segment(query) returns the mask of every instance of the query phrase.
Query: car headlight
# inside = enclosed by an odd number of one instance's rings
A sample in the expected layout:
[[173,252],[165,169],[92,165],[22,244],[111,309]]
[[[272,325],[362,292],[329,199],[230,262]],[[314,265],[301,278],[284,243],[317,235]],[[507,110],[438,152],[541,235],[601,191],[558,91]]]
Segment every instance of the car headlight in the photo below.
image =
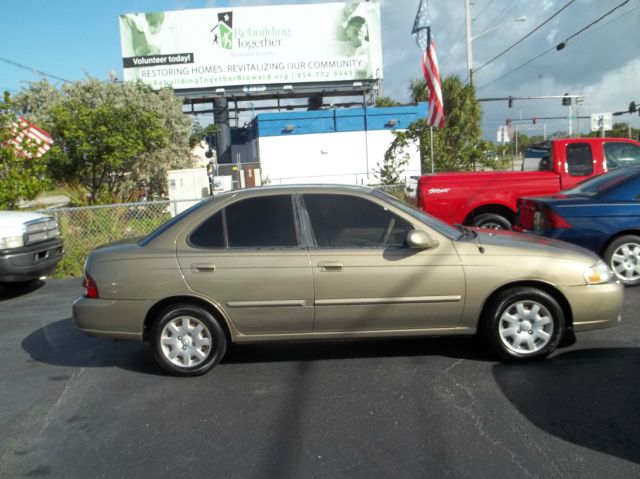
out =
[[24,237],[22,235],[18,236],[0,237],[0,249],[20,248],[24,246]]
[[584,275],[585,282],[590,285],[597,284],[601,284],[609,282],[613,278],[613,273],[604,261],[600,260],[597,263],[585,270]]

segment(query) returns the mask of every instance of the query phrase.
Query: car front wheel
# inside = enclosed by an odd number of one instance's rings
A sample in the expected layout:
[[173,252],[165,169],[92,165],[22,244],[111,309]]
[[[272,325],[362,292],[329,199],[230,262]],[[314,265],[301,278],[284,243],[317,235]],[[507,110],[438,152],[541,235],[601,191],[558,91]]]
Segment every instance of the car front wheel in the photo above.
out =
[[640,237],[635,235],[626,235],[618,238],[611,243],[605,251],[604,258],[606,262],[612,270],[619,281],[626,286],[636,286],[640,284]]
[[225,332],[213,315],[205,309],[190,304],[178,304],[165,309],[160,315],[154,326],[152,337],[152,348],[155,359],[161,367],[172,374],[184,376],[192,376],[204,374],[216,365],[222,358],[226,350],[227,342]]
[[556,300],[549,294],[539,289],[530,287],[508,289],[499,294],[488,311],[483,324],[485,336],[496,352],[505,358],[513,360],[540,358],[548,355],[556,348],[562,337],[565,326],[564,315],[562,309]]

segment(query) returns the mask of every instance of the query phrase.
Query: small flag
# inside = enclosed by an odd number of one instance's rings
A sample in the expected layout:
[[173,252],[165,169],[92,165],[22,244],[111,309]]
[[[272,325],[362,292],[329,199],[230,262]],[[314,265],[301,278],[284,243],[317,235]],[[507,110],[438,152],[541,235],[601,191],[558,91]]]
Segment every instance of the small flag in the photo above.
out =
[[16,150],[21,151],[26,138],[29,138],[38,147],[36,157],[39,157],[45,154],[51,147],[53,141],[49,133],[28,121],[22,117],[18,117],[11,129],[15,136],[11,142],[16,148]]
[[436,54],[436,49],[435,44],[432,39],[428,19],[428,0],[421,0],[417,14],[413,25],[412,34],[416,35],[416,41],[423,52],[422,59],[422,67],[428,90],[428,98],[429,108],[427,118],[427,124],[440,128],[444,126],[444,108],[441,87],[441,83]]

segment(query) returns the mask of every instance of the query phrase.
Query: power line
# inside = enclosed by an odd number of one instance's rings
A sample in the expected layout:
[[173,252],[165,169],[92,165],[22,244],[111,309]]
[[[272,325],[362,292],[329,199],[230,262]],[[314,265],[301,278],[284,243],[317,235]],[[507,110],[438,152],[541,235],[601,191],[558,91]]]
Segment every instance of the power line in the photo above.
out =
[[631,0],[626,0],[607,12],[600,17],[581,29],[569,37],[563,42],[561,42],[557,47],[559,51],[564,48],[569,40],[575,37],[589,28],[600,21],[604,18],[611,14],[616,10],[622,7]]
[[67,83],[71,83],[70,81],[65,79],[42,71],[32,67],[27,66],[17,62],[1,57],[0,56],[0,61],[4,62],[11,65],[33,72],[40,75],[58,80]]
[[619,8],[630,2],[626,0],[610,10],[597,19],[570,36],[563,42],[555,46],[551,47],[535,57],[502,75],[475,89],[478,90],[487,86],[503,78],[528,65],[554,50],[561,50],[565,48],[568,40],[583,32],[609,15]]
[[488,2],[477,15],[475,19],[479,18],[484,12],[493,2],[495,0],[489,0]]
[[474,73],[476,73],[480,70],[496,60],[505,54],[523,41],[537,31],[571,5],[576,0],[571,0],[564,5],[561,9],[556,12],[550,17],[544,21],[534,29],[512,45],[478,68],[474,69]]
[[497,15],[496,16],[493,21],[488,24],[488,29],[490,29],[499,24],[500,21],[504,16],[507,12],[509,10],[519,2],[516,0],[514,0],[510,2],[507,2],[507,6]]
[[[448,33],[446,40],[440,45],[449,45],[446,54],[442,57],[448,57],[456,43],[449,43],[449,39],[455,39],[458,35],[461,29],[464,25],[463,21],[459,26],[454,32],[453,28],[449,30],[449,35]],[[452,26],[457,24],[461,16],[464,11],[464,6],[459,10],[458,14],[452,24]]]
[[[627,12],[623,12],[619,15],[606,22],[602,25],[586,34],[582,37],[582,41],[583,40],[593,35],[606,27],[612,23],[625,18],[629,18],[629,14],[639,9],[640,9],[640,5],[631,9]],[[576,89],[581,83],[577,83],[567,90],[572,91]]]
[[530,64],[534,62],[543,56],[553,51],[557,47],[553,46],[547,50],[530,60],[524,63],[510,71],[485,84],[481,86],[476,88],[476,91],[489,85],[499,80]]

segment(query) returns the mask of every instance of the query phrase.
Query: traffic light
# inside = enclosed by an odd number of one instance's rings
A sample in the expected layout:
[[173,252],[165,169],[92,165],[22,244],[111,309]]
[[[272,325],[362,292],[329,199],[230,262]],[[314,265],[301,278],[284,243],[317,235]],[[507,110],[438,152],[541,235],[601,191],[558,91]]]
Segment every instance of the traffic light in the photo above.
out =
[[572,102],[570,97],[568,97],[568,93],[566,93],[564,97],[562,99],[562,105],[565,106],[571,106]]
[[508,107],[511,108],[512,108],[513,104],[513,97],[510,96],[508,99]]
[[534,116],[532,119],[532,124],[536,125],[534,124],[536,124],[536,119]]
[[631,101],[629,105],[629,110],[628,108],[629,113],[633,113],[633,112],[637,111],[637,107],[634,101]]

